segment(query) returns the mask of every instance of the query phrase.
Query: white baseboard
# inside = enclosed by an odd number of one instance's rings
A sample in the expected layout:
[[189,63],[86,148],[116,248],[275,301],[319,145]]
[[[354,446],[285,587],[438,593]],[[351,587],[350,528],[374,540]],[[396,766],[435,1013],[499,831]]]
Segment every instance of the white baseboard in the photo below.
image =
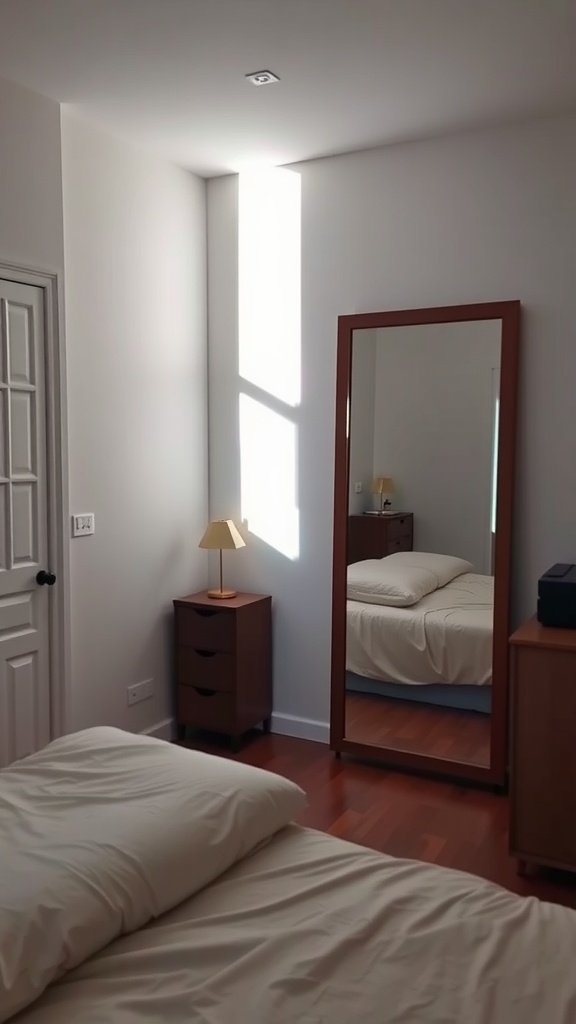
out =
[[[279,714],[273,713],[271,719],[271,732],[278,734],[329,744],[329,724],[324,722],[299,717],[286,714]],[[167,718],[143,730],[142,734],[169,741],[173,740],[175,736],[175,719]]]
[[142,734],[169,741],[173,740],[175,736],[175,722],[173,718],[167,718],[159,722],[142,731]]
[[306,739],[327,744],[329,743],[329,723],[303,718],[286,714],[281,714],[273,713],[271,719],[271,731],[277,734]]

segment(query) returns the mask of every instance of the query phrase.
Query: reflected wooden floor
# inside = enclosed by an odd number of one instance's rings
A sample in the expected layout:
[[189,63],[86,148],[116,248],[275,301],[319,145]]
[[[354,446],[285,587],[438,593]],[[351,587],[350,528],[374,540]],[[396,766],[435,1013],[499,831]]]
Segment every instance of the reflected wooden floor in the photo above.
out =
[[206,736],[189,741],[188,745],[270,770],[293,780],[308,793],[309,805],[300,820],[302,824],[394,856],[417,859],[467,871],[484,877],[522,895],[534,896],[576,908],[576,875],[545,870],[525,878],[517,875],[516,862],[508,853],[509,802],[507,797],[483,790],[364,764],[345,757],[337,760],[326,745],[279,735],[248,734],[241,751],[233,755],[226,739]]
[[444,708],[370,694],[356,693],[346,693],[346,737],[351,740],[375,745],[478,765],[490,766],[490,716],[476,712]]

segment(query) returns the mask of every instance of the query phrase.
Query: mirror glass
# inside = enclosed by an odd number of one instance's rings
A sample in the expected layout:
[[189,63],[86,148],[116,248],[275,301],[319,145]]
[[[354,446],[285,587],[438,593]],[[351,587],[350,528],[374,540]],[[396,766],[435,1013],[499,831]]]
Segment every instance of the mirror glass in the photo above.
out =
[[353,331],[351,393],[348,415],[349,451],[345,736],[348,740],[486,767],[490,766],[490,753],[495,527],[500,369],[502,321],[494,319]]

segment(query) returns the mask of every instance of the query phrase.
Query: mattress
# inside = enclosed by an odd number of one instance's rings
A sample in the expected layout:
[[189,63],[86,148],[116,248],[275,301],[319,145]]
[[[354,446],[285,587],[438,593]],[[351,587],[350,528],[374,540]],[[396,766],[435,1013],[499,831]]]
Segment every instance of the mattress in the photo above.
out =
[[347,605],[347,631],[346,670],[368,678],[410,685],[429,683],[480,685],[490,685],[492,676],[493,610],[493,577],[470,573],[466,573],[424,597],[413,607],[399,608],[348,600]]
[[18,1024],[166,1024],[373,1024],[572,1024],[576,1019],[576,980],[573,969],[573,951],[576,946],[576,912],[516,895],[464,873],[389,857],[292,824],[200,892],[142,930],[119,939],[49,988],[38,1002],[18,1016]]

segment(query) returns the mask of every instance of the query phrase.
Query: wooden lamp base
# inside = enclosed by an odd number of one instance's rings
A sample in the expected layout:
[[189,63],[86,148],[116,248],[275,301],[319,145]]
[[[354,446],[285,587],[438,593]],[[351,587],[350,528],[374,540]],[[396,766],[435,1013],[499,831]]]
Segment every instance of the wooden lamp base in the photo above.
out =
[[237,596],[237,591],[228,589],[221,589],[217,590],[207,590],[207,596],[212,599],[228,599],[233,598]]

